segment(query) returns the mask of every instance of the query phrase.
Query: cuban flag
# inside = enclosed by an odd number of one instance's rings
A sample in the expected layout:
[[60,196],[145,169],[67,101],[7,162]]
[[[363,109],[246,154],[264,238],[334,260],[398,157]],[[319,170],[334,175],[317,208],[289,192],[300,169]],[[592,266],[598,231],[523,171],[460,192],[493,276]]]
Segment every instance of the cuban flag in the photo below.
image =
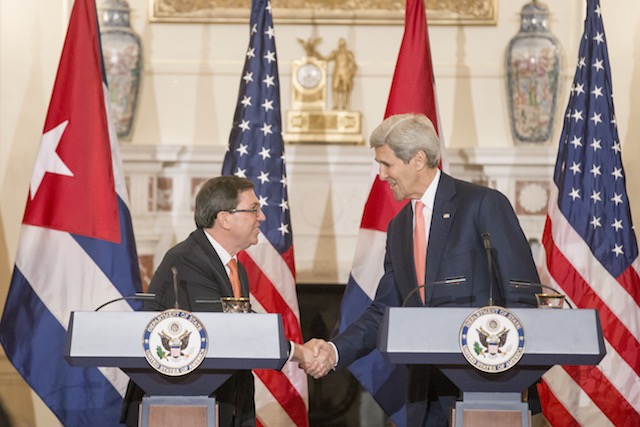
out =
[[[10,361],[30,386],[65,426],[118,426],[121,402],[129,378],[118,369],[86,368],[70,367],[63,355],[69,318],[72,311],[89,311],[112,299],[132,295],[141,289],[140,276],[127,197],[115,129],[110,121],[107,82],[103,67],[95,0],[75,0],[30,184],[12,279],[0,325],[0,341]],[[110,305],[106,310],[133,311],[127,302]]]
[[[360,228],[353,265],[341,306],[340,332],[356,320],[374,299],[378,284],[383,275],[387,225],[408,201],[395,202],[388,185],[376,176],[366,202]],[[423,0],[406,0],[405,30],[390,91],[385,117],[405,113],[422,113],[431,119],[440,137],[442,152],[444,160],[444,144],[440,129],[435,86],[429,43],[426,15]],[[349,369],[398,427],[406,426],[405,396],[406,392],[405,367],[392,365],[377,349],[368,355],[354,362]]]

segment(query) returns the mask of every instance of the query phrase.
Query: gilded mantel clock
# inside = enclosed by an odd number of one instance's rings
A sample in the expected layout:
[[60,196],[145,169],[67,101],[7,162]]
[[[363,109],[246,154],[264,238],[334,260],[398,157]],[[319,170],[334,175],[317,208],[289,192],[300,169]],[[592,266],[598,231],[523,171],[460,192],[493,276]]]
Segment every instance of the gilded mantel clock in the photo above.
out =
[[305,50],[306,54],[302,59],[292,61],[291,84],[291,110],[286,113],[286,132],[283,136],[286,143],[333,144],[363,144],[364,140],[361,134],[361,113],[342,109],[327,110],[328,92],[328,63],[335,54],[326,57],[318,52],[316,48],[321,38],[312,38],[306,41],[299,39]]
[[294,60],[292,64],[292,108],[295,110],[321,110],[325,109],[327,93],[327,62],[323,60],[313,57],[305,57],[299,60]]

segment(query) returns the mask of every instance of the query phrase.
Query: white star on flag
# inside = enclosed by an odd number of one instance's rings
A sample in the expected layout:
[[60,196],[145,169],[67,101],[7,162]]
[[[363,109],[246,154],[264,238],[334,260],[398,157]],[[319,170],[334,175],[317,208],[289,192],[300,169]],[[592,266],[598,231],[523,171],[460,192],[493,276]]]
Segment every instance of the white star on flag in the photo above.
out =
[[31,200],[33,200],[42,182],[46,173],[50,173],[67,176],[73,176],[73,173],[59,156],[56,151],[69,121],[66,120],[54,128],[43,134],[35,162],[30,187],[30,192]]

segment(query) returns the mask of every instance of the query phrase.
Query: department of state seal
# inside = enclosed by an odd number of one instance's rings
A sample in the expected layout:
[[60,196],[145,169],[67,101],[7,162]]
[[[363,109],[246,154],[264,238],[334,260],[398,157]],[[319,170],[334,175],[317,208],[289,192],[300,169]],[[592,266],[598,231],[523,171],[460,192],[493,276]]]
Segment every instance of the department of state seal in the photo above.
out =
[[143,339],[143,346],[145,358],[154,369],[168,376],[180,376],[188,374],[199,366],[207,355],[208,341],[206,330],[197,317],[186,311],[178,309],[170,309],[160,313],[149,322],[144,332]]
[[491,373],[498,373],[508,370],[518,362],[524,353],[525,343],[525,334],[520,322],[512,312],[504,307],[492,306],[487,306],[474,311],[465,319],[460,332],[460,346],[462,353],[470,364],[480,371]]

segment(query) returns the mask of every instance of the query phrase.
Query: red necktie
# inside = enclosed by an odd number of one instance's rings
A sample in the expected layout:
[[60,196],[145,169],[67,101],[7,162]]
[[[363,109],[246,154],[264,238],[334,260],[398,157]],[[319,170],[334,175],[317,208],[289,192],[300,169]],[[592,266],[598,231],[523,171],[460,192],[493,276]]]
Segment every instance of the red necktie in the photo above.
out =
[[[417,201],[415,205],[415,210],[414,214],[415,220],[413,247],[414,260],[417,282],[418,286],[424,285],[425,281],[426,255],[426,238],[424,214],[423,211],[424,205],[421,201]],[[423,286],[419,291],[423,304],[425,301],[425,291]]]
[[233,257],[227,264],[229,271],[230,282],[231,282],[233,293],[234,298],[241,298],[242,296],[241,286],[239,280],[238,269],[236,260]]

